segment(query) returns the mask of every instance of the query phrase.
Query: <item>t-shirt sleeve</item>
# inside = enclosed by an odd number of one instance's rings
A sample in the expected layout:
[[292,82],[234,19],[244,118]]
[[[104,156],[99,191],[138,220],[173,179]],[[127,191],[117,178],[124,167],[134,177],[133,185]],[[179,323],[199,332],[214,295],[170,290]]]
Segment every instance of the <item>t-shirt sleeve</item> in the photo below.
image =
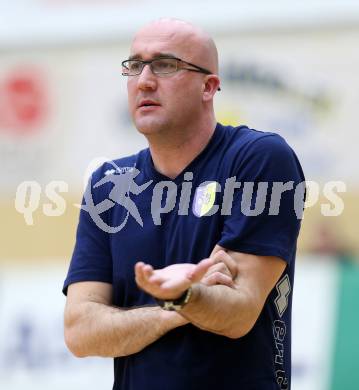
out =
[[[305,179],[299,162],[294,152],[288,145],[283,138],[275,134],[268,134],[254,141],[235,158],[234,176],[241,185],[234,193],[231,211],[224,218],[224,225],[220,240],[218,244],[228,249],[235,251],[263,256],[276,256],[281,258],[289,264],[292,260],[295,254],[297,238],[299,232],[305,194]],[[282,192],[284,188],[288,189]]]
[[[93,188],[93,185],[97,183],[102,175],[102,168],[95,171],[91,178],[87,187],[82,203],[82,207],[80,211],[78,227],[77,228],[76,241],[70,265],[66,279],[63,286],[63,292],[66,296],[68,286],[73,283],[84,281],[97,281],[101,282],[112,283],[112,260],[109,241],[109,234],[98,225],[88,211],[84,209],[84,205],[88,205],[85,199],[90,194],[94,205],[98,204],[106,198],[106,190]],[[99,215],[102,218],[106,217],[106,212]],[[107,186],[100,186],[105,188]]]

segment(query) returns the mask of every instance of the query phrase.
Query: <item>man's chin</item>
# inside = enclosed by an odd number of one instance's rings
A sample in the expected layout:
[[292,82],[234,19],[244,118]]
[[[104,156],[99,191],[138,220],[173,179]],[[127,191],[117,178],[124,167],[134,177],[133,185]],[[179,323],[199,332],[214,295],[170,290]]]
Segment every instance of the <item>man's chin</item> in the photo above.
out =
[[144,135],[149,135],[159,133],[163,127],[163,124],[155,122],[156,121],[136,121],[135,124],[136,127],[139,132]]

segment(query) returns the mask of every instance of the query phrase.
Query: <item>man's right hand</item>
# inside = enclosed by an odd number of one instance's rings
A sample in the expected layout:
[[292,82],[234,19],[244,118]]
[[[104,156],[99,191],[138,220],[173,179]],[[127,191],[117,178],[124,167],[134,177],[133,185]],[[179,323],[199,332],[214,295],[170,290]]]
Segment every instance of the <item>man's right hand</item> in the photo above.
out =
[[216,263],[210,267],[207,272],[201,280],[200,283],[204,284],[208,286],[219,285],[225,285],[232,288],[234,287],[234,280],[237,275],[237,266],[233,259],[226,253],[226,250],[218,245],[216,245],[212,252],[210,256]]

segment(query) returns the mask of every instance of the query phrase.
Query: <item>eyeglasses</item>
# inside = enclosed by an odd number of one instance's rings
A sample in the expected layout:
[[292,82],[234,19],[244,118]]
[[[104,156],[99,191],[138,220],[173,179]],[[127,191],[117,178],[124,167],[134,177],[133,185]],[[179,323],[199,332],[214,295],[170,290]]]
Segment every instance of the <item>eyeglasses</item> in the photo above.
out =
[[[174,73],[181,70],[186,70],[206,74],[208,75],[213,73],[207,69],[201,67],[176,57],[159,57],[151,60],[145,61],[137,59],[128,60],[122,61],[122,76],[135,76],[141,74],[145,65],[149,64],[152,72],[157,75],[164,75]],[[181,63],[193,67],[191,68],[181,66]]]

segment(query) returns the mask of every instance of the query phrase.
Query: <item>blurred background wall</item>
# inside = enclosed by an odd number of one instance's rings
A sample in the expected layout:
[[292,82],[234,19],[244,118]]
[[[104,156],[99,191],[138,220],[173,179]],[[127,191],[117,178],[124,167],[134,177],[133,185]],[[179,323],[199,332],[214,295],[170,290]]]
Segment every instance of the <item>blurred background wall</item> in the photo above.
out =
[[359,321],[358,297],[359,217],[358,132],[357,115],[359,104],[359,3],[352,1],[303,1],[297,4],[278,0],[264,1],[182,1],[180,5],[159,0],[130,2],[125,0],[14,0],[10,2],[3,0],[0,4],[0,162],[1,166],[0,205],[0,387],[5,389],[36,388],[110,388],[112,379],[111,361],[100,359],[75,359],[65,350],[62,333],[62,314],[64,303],[61,288],[73,247],[80,200],[85,178],[99,160],[117,158],[146,147],[145,139],[138,135],[127,113],[126,81],[121,77],[121,61],[128,56],[131,37],[138,27],[161,16],[179,17],[204,27],[214,38],[219,50],[222,87],[215,100],[218,121],[227,124],[246,124],[253,128],[279,132],[295,150],[302,164],[307,180],[313,182],[298,244],[298,261],[293,313],[293,390],[359,389],[359,361],[355,353],[359,345],[355,324]]

